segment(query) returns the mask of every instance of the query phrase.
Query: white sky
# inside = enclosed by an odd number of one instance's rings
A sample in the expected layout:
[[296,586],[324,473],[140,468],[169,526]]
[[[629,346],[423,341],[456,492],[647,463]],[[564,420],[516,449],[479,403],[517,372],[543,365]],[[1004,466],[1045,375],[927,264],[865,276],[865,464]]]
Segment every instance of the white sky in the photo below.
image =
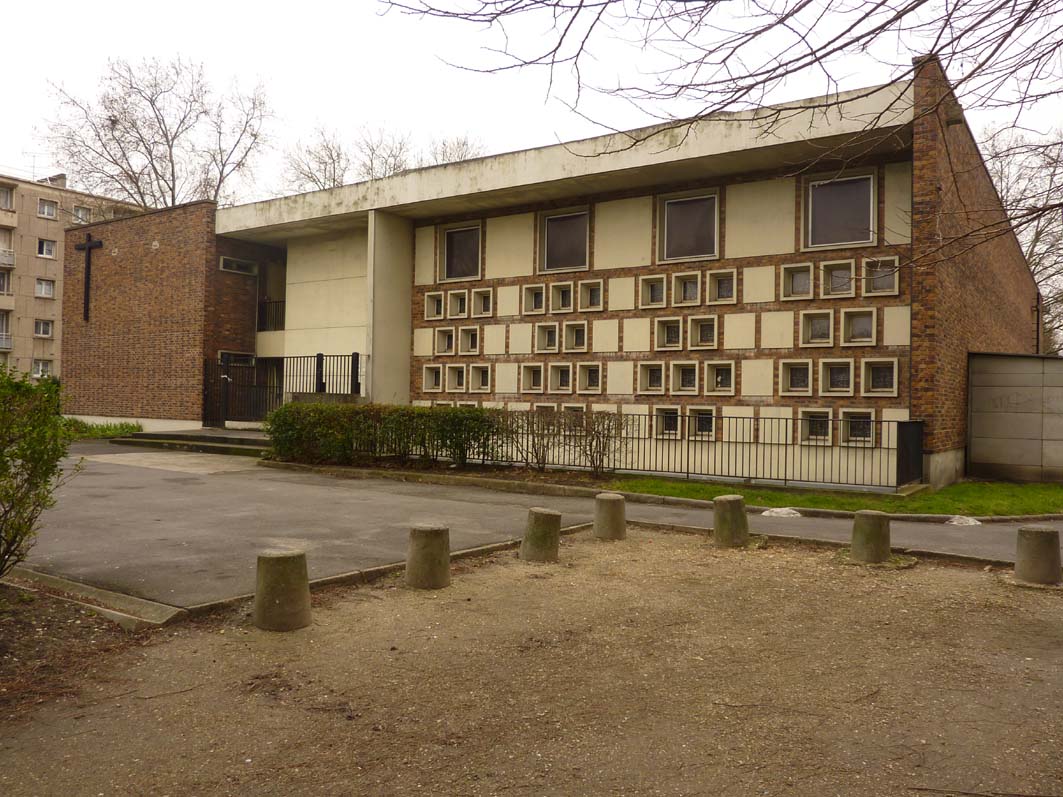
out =
[[[234,80],[245,86],[263,83],[275,117],[270,124],[271,148],[260,160],[253,191],[241,197],[243,201],[279,193],[281,151],[319,125],[352,133],[363,126],[409,131],[419,143],[434,137],[468,133],[482,141],[489,152],[501,152],[597,134],[603,131],[568,109],[561,100],[548,98],[545,72],[510,72],[494,75],[478,74],[448,66],[444,60],[468,64],[489,60],[480,50],[488,41],[473,28],[389,12],[385,17],[377,0],[285,0],[189,0],[166,7],[166,15],[154,14],[150,3],[113,0],[87,14],[85,3],[56,0],[41,7],[34,3],[9,3],[2,13],[6,63],[17,65],[18,73],[8,72],[0,124],[0,172],[26,177],[43,176],[63,169],[52,162],[41,136],[56,104],[49,83],[59,83],[77,96],[93,96],[108,58],[184,57],[203,62],[212,85],[223,90]],[[591,99],[582,109],[620,129],[634,127],[649,121],[628,105]],[[616,63],[645,70],[645,56],[617,45],[617,50],[598,54],[599,80]],[[885,80],[888,74],[855,73],[853,85],[868,85]],[[821,94],[824,86],[787,87],[795,97]],[[516,31],[533,41],[537,31]]]

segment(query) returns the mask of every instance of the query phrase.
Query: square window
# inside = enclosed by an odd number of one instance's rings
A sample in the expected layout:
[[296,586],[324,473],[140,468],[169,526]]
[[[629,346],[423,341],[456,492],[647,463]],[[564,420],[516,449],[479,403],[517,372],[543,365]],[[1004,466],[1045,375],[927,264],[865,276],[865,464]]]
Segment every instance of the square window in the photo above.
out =
[[781,295],[784,300],[801,299],[809,299],[813,297],[812,278],[812,264],[796,264],[794,265],[786,265],[782,267],[782,284]]
[[894,295],[898,293],[899,271],[898,258],[890,258],[868,259],[863,261],[864,270],[863,289],[863,295]]
[[524,364],[521,369],[521,388],[522,392],[542,392],[543,388],[543,369],[542,365],[536,364]]
[[601,280],[594,281],[585,281],[579,283],[579,311],[595,311],[603,309],[603,284]]
[[472,317],[490,317],[493,312],[493,290],[490,288],[475,289],[471,292],[472,312]]
[[654,343],[655,350],[677,350],[682,348],[682,320],[678,318],[663,318],[655,320],[654,325],[655,338]]
[[440,355],[449,355],[455,353],[455,336],[453,328],[441,328],[436,330],[435,337],[435,354]]
[[713,257],[716,255],[717,199],[715,195],[696,197],[683,197],[664,200],[662,209],[663,227],[661,260],[669,260]]
[[680,412],[678,407],[659,407],[654,409],[655,435],[661,437],[678,438],[680,431]]
[[874,413],[869,410],[860,410],[842,409],[840,415],[840,438],[842,444],[851,445],[870,446],[874,444]]
[[446,368],[446,392],[465,392],[466,387],[465,382],[466,370],[464,365],[448,365]]
[[35,319],[34,324],[34,336],[42,338],[51,338],[53,335],[53,320]]
[[686,305],[696,305],[701,303],[701,276],[699,272],[679,274],[673,276],[672,297],[672,304],[677,306]]
[[445,229],[442,237],[443,251],[441,259],[443,264],[443,273],[442,278],[446,280],[477,279],[480,275],[480,226],[476,225]]
[[690,408],[689,413],[688,434],[692,439],[709,440],[713,440],[715,428],[715,411],[710,408]]
[[820,365],[820,395],[836,394],[841,395],[852,395],[853,381],[853,363],[849,360],[821,360]]
[[734,270],[708,272],[708,303],[713,304],[736,303],[736,274]]
[[554,353],[558,351],[558,327],[556,323],[545,323],[536,325],[535,344],[535,351],[538,353]]
[[559,393],[566,393],[571,392],[571,364],[551,364],[549,368],[550,382],[549,386],[550,392]]
[[640,308],[647,308],[664,307],[666,303],[665,294],[666,285],[664,276],[640,277]]
[[594,393],[601,393],[601,366],[597,363],[581,363],[577,365],[577,392]]
[[452,291],[448,293],[448,318],[463,318],[467,316],[468,312],[468,296],[466,291]]
[[444,318],[445,312],[444,297],[444,293],[427,293],[425,296],[425,320],[438,320]]
[[442,366],[435,365],[425,366],[423,370],[423,389],[427,392],[438,392],[442,390]]
[[73,208],[73,219],[76,224],[85,224],[90,223],[92,214],[90,208],[85,206],[79,206],[75,205]]
[[571,312],[573,309],[573,287],[572,283],[557,283],[552,285],[550,291],[551,301],[551,305],[550,309],[552,313]]
[[780,365],[780,393],[784,395],[811,395],[812,389],[812,363],[808,360],[800,361],[782,361]]
[[38,216],[49,219],[56,219],[58,215],[58,202],[41,198],[38,201]]
[[831,346],[833,342],[833,313],[829,311],[807,311],[801,313],[801,337],[800,341],[802,346]]
[[479,354],[479,327],[462,327],[459,331],[459,341],[458,354]]
[[664,393],[664,367],[662,363],[644,363],[639,365],[638,376],[638,392],[643,393]]
[[716,316],[706,316],[704,317],[693,317],[689,319],[688,340],[688,348],[693,349],[708,349],[715,348],[717,343],[716,322]]
[[545,314],[545,287],[542,285],[530,285],[523,288],[523,314]]
[[31,375],[35,378],[44,378],[52,375],[52,360],[39,360],[35,359],[32,363],[32,370]]
[[721,394],[730,395],[734,393],[734,382],[733,378],[734,366],[732,362],[708,362],[706,368],[705,393],[710,394]]
[[861,310],[846,309],[842,311],[842,345],[874,345],[876,337],[875,309]]
[[862,395],[880,395],[895,396],[897,392],[897,360],[864,360],[862,364],[863,368],[862,381]]
[[545,216],[543,220],[542,233],[542,270],[549,271],[587,268],[589,214],[585,211],[566,213]]
[[54,259],[56,256],[56,241],[45,239],[38,239],[37,244],[37,256]]
[[587,350],[587,333],[586,322],[569,322],[564,325],[564,350],[567,352],[582,352]]
[[674,394],[697,394],[698,390],[698,364],[691,362],[683,362],[671,364],[671,392]]
[[805,204],[806,230],[806,246],[814,247],[872,243],[874,239],[874,212],[875,208],[873,178],[870,174],[845,178],[810,182],[807,187]]
[[476,364],[469,367],[469,386],[468,388],[470,392],[490,392],[491,386],[491,366],[487,364]]
[[830,410],[807,410],[801,409],[799,413],[799,436],[801,442],[812,444],[830,444],[832,427]]
[[854,261],[841,261],[825,262],[821,264],[821,296],[825,298],[844,297],[850,297],[855,296]]

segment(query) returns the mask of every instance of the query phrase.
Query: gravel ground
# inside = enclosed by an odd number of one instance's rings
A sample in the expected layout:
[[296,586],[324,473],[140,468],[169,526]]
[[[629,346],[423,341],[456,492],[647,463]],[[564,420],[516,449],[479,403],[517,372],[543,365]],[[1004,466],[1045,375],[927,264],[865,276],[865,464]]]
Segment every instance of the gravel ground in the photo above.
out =
[[0,725],[0,793],[7,795],[223,794],[642,795],[829,795],[982,794],[1063,795],[1063,592],[1009,587],[995,572],[923,563],[908,571],[871,571],[839,563],[834,552],[781,545],[751,552],[716,552],[700,537],[638,530],[624,543],[602,544],[582,534],[564,541],[562,565],[525,565],[508,553],[456,567],[454,586],[436,594],[407,591],[394,580],[367,588],[334,590],[318,598],[313,627],[289,635],[271,634],[250,629],[243,611],[178,627],[152,645],[111,655],[108,678],[93,678],[77,697],[54,700],[20,721]]

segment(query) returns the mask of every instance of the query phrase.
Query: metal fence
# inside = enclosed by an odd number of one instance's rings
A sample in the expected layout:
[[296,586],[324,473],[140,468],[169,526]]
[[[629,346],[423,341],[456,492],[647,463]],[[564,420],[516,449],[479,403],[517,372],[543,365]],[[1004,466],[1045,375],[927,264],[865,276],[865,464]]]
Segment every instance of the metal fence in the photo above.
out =
[[257,331],[261,332],[268,331],[280,331],[285,329],[285,311],[286,303],[283,299],[276,301],[266,301],[260,302],[258,306],[257,327]]

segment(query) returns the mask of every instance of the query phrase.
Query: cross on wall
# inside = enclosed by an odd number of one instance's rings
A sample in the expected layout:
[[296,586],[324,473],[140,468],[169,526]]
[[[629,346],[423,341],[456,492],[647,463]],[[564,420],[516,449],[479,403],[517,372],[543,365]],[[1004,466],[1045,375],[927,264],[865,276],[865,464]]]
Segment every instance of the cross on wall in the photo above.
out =
[[103,242],[97,239],[93,239],[91,233],[86,232],[85,242],[74,245],[77,251],[84,251],[85,257],[84,289],[83,308],[83,318],[85,322],[89,321],[90,309],[92,250],[103,247]]

